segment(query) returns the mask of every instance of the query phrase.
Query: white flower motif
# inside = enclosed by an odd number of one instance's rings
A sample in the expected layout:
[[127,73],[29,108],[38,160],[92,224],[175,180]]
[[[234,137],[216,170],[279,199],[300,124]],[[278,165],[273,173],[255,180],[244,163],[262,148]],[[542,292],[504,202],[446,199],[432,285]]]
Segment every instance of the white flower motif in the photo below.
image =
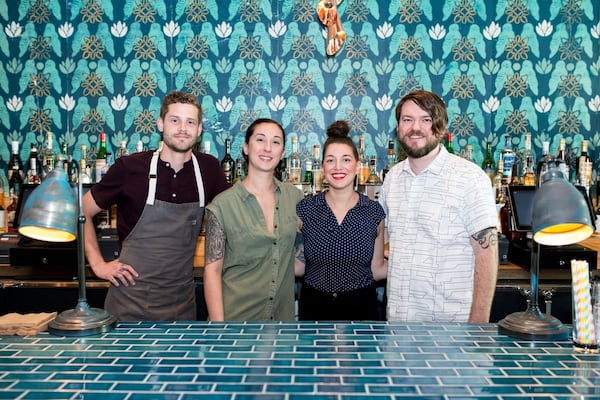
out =
[[16,38],[21,36],[22,34],[22,26],[18,23],[14,21],[13,20],[10,24],[6,25],[4,30],[5,30],[6,35],[11,38]]
[[223,21],[215,27],[215,31],[218,37],[225,38],[229,37],[232,33],[232,28],[231,24],[227,23],[228,22]]
[[123,22],[122,21],[118,21],[111,26],[111,34],[116,37],[123,37],[127,34],[128,29],[127,25]]
[[71,36],[74,32],[74,26],[69,22],[65,22],[58,27],[58,31],[59,35],[63,38],[67,38]]
[[233,103],[231,99],[224,96],[216,102],[216,107],[219,112],[228,112],[232,109]]
[[23,102],[22,101],[19,97],[15,96],[13,96],[13,97],[7,100],[6,103],[7,108],[11,111],[16,112],[21,110],[23,106]]
[[377,99],[375,104],[377,109],[380,111],[383,111],[391,109],[393,102],[391,98],[386,94],[383,95],[383,96]]
[[553,27],[552,23],[545,20],[543,20],[536,25],[536,32],[539,36],[543,37],[547,37],[551,35],[553,31]]
[[128,105],[128,101],[122,94],[118,94],[118,95],[112,98],[111,101],[111,107],[116,111],[120,111],[124,110],[127,106]]
[[321,104],[324,109],[328,110],[332,110],[338,107],[339,103],[337,97],[330,94],[329,95],[321,100]]
[[482,106],[483,110],[487,113],[492,113],[498,110],[500,103],[498,98],[494,96],[490,96],[487,100],[483,102]]
[[286,32],[287,31],[287,27],[284,22],[280,21],[278,21],[274,24],[270,25],[268,31],[271,37],[276,38],[283,36]]
[[168,37],[172,37],[170,38],[177,36],[180,32],[180,28],[179,24],[171,20],[163,26],[163,33]]
[[444,38],[447,32],[446,31],[445,27],[439,24],[436,24],[436,25],[430,28],[429,30],[429,34],[432,39],[436,40],[440,40]]
[[596,39],[600,39],[600,22],[594,26],[590,28],[591,35]]
[[534,104],[535,109],[539,112],[542,113],[546,113],[551,110],[552,105],[552,101],[544,96],[541,97],[541,98],[537,100]]
[[275,97],[270,100],[268,104],[270,109],[275,112],[281,110],[285,107],[286,103],[286,102],[285,98],[280,95],[276,95]]
[[378,27],[376,31],[377,35],[380,39],[384,39],[388,38],[392,35],[394,30],[393,26],[390,23],[386,22],[384,24]]
[[493,21],[490,25],[485,28],[484,29],[484,36],[487,40],[491,40],[496,38],[500,35],[501,31],[501,28],[499,24]]
[[62,96],[59,100],[59,107],[65,110],[68,111],[74,110],[73,109],[75,105],[75,101],[73,97],[67,94],[67,95]]
[[591,111],[598,112],[600,111],[600,95],[596,95],[595,97],[589,100],[588,105]]

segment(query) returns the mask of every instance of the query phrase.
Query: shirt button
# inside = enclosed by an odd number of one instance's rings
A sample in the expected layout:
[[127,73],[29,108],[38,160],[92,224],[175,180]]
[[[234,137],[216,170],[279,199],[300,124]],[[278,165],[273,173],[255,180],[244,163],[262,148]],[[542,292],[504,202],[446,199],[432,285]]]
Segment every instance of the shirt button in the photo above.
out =
[[173,193],[172,196],[174,199],[176,197],[176,193]]
[[278,226],[276,225],[274,225],[274,229],[277,229]]
[[170,163],[167,162],[166,165],[166,167],[170,167]]
[[177,174],[175,174],[174,173],[173,178],[177,178]]

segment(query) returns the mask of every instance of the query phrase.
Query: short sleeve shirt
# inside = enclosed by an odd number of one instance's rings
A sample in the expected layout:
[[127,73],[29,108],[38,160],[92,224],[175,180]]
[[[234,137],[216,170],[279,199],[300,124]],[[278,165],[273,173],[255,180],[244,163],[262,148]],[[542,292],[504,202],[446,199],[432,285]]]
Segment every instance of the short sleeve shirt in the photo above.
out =
[[387,318],[392,321],[445,321],[466,322],[470,313],[473,291],[475,258],[470,238],[476,232],[499,225],[493,190],[489,178],[478,165],[449,153],[441,146],[440,153],[432,163],[418,175],[413,174],[408,160],[402,161],[389,171],[383,184],[379,200],[386,212],[386,226],[388,230],[390,247],[389,254],[387,291],[388,301]]
[[294,320],[294,284],[295,280],[294,265],[295,254],[294,247],[297,229],[295,207],[302,197],[302,192],[290,184],[276,180],[275,195],[274,233],[268,232],[262,210],[255,196],[248,192],[241,182],[236,183],[232,188],[220,194],[206,208],[216,216],[226,237],[222,277],[222,286],[224,309],[224,318],[229,321]]
[[304,240],[304,254],[306,262],[304,279],[305,283],[314,288],[328,293],[350,291],[368,286],[374,283],[371,267],[378,225],[384,219],[385,215],[380,204],[359,193],[359,198],[355,206],[349,210],[341,224],[339,224],[335,215],[329,207],[324,192],[309,199],[303,199],[297,206],[297,213],[302,223],[302,232]]

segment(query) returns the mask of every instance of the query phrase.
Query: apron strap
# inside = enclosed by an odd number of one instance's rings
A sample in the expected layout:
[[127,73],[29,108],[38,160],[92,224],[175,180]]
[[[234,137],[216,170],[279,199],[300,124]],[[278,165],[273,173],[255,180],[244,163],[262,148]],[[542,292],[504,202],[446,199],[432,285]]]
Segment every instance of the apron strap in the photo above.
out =
[[[157,170],[159,155],[162,148],[162,141],[157,150],[153,154],[150,165],[149,178],[149,187],[146,204],[153,205],[155,198],[157,182]],[[199,207],[202,208],[205,204],[205,198],[203,181],[196,155],[192,152],[192,160],[197,187],[199,198]]]

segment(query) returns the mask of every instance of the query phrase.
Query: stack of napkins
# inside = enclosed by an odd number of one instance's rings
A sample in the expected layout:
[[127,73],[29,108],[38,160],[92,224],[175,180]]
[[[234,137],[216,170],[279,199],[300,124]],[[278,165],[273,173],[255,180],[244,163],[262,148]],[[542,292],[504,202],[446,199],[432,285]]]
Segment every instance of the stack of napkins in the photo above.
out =
[[54,312],[50,313],[30,313],[26,314],[12,313],[6,314],[0,317],[0,335],[14,335],[14,334],[22,336],[31,335],[35,335],[47,329],[49,323],[56,318],[58,312]]

